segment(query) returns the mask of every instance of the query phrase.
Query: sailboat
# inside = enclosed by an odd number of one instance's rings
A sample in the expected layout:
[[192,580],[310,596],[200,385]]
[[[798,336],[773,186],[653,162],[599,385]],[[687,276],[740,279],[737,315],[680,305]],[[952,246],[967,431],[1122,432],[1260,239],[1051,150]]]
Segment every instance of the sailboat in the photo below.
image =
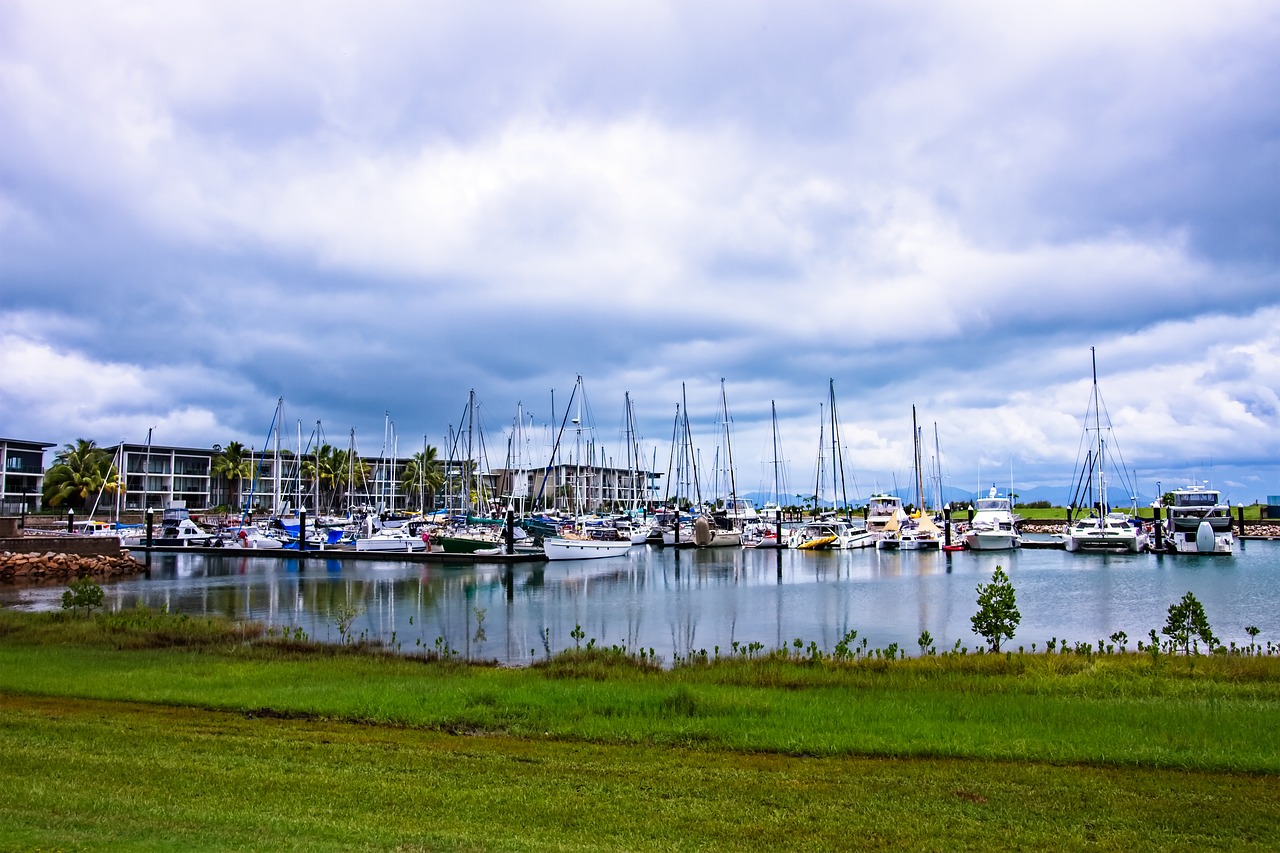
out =
[[771,400],[773,468],[773,490],[771,499],[757,515],[757,520],[744,529],[743,538],[743,547],[762,548],[787,548],[786,540],[778,535],[781,528],[781,504],[782,494],[776,402]]
[[941,548],[943,537],[942,532],[929,515],[925,508],[925,494],[921,455],[921,434],[917,421],[916,406],[912,406],[913,429],[914,463],[916,486],[916,514],[902,520],[895,516],[888,522],[876,544],[879,550],[897,549],[906,550],[937,550]]
[[[678,408],[672,455],[676,471],[674,481],[677,491],[675,499],[677,513],[681,502],[688,502],[689,494],[680,495],[681,488],[693,487],[692,497],[697,514],[690,522],[681,517],[678,523],[665,528],[662,535],[664,545],[676,547],[739,547],[742,541],[741,532],[730,525],[727,513],[717,516],[707,511],[702,502],[696,455],[692,440],[685,390],[682,383],[682,405]],[[728,441],[728,421],[723,378],[721,381],[725,436]],[[730,504],[736,499],[735,486],[731,485]]]
[[[1137,553],[1146,547],[1146,536],[1131,521],[1129,516],[1111,511],[1107,495],[1107,474],[1106,469],[1107,449],[1101,418],[1101,402],[1097,379],[1096,352],[1091,346],[1092,371],[1093,379],[1091,405],[1094,417],[1094,427],[1088,427],[1088,411],[1085,418],[1085,433],[1094,432],[1096,440],[1086,453],[1069,511],[1066,549],[1070,552],[1109,550]],[[1089,508],[1087,516],[1072,520],[1082,497],[1087,499]]]
[[[863,523],[855,526],[849,509],[839,422],[834,391],[834,380],[830,379],[827,405],[830,431],[832,512],[795,529],[789,539],[790,547],[805,550],[823,550],[828,549],[849,550],[875,546],[876,537]],[[814,494],[816,504],[821,494],[825,472],[824,452],[826,443],[823,433],[827,426],[827,418],[820,418],[819,449]],[[844,509],[844,518],[840,517],[841,503]]]

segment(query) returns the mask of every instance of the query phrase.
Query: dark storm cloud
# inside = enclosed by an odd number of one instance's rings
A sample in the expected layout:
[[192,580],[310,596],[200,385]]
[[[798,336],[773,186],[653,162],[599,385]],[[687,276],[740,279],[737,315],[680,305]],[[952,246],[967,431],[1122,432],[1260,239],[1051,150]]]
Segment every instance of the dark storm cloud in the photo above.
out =
[[[625,389],[634,392],[647,439],[663,443],[684,381],[694,417],[712,435],[723,376],[743,444],[765,447],[770,401],[776,399],[796,466],[808,468],[828,380],[835,380],[854,465],[882,483],[903,464],[912,402],[938,427],[958,469],[1018,456],[1025,477],[1063,482],[1078,436],[1093,344],[1138,463],[1170,470],[1215,447],[1220,468],[1276,450],[1277,191],[1280,123],[1270,108],[1280,16],[1266,3],[1212,11],[1187,2],[1145,7],[852,4],[746,4],[563,6],[342,4],[83,7],[73,28],[56,6],[14,2],[0,13],[8,47],[0,72],[0,108],[12,119],[0,140],[0,332],[6,343],[5,432],[60,441],[93,429],[132,434],[163,422],[173,443],[257,442],[281,395],[294,422],[380,438],[387,411],[403,434],[442,436],[474,387],[494,425],[509,423],[518,400],[547,423],[552,387],[561,406],[579,373],[587,380],[596,414],[612,426]],[[14,375],[42,369],[59,382],[27,383]],[[57,415],[74,397],[78,429]]]

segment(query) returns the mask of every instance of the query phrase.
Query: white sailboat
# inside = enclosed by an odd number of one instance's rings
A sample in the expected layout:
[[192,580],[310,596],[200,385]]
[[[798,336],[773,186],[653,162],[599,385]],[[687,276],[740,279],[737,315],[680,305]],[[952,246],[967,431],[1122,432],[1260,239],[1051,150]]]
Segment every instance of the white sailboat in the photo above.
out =
[[916,409],[913,404],[913,446],[917,504],[916,514],[898,519],[896,515],[888,521],[876,542],[877,549],[882,550],[898,549],[903,550],[938,550],[942,547],[944,536],[927,511],[921,457],[921,435],[917,422]]
[[[1146,537],[1127,515],[1110,510],[1107,492],[1108,486],[1106,469],[1107,449],[1101,415],[1101,400],[1097,382],[1096,351],[1091,347],[1093,370],[1093,390],[1091,404],[1094,415],[1094,425],[1091,431],[1095,432],[1096,441],[1087,452],[1070,510],[1072,516],[1083,493],[1088,499],[1089,512],[1085,517],[1073,520],[1069,517],[1066,548],[1070,552],[1095,551],[1121,551],[1136,553],[1146,547]],[[1090,430],[1086,411],[1086,434]]]
[[761,511],[755,513],[755,520],[744,525],[743,542],[744,547],[761,548],[788,548],[787,538],[780,535],[782,516],[781,504],[783,492],[776,407],[776,402],[771,400],[773,491],[770,500]]

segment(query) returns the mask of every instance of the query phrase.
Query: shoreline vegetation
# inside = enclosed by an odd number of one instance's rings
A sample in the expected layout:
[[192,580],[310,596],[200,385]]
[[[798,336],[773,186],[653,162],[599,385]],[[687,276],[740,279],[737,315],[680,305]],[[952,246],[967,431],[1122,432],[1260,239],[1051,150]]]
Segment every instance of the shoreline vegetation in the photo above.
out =
[[0,848],[367,849],[1003,849],[1276,849],[1280,835],[1280,647],[1266,642],[1204,655],[1170,637],[1131,651],[1127,637],[1001,651],[937,650],[925,641],[910,659],[851,635],[830,652],[799,639],[778,650],[753,644],[661,663],[646,650],[601,648],[576,629],[577,646],[520,669],[464,661],[443,645],[411,657],[354,640],[337,645],[312,642],[299,631],[142,609],[109,613],[0,613]]

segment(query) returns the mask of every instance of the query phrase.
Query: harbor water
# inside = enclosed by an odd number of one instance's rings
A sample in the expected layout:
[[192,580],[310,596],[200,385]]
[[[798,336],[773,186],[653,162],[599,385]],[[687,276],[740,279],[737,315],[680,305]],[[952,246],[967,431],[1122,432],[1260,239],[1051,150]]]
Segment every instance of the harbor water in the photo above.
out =
[[[1190,590],[1202,602],[1215,633],[1225,643],[1250,644],[1246,626],[1258,626],[1260,643],[1280,641],[1280,542],[1238,541],[1235,557],[1141,555],[1075,555],[1057,550],[943,553],[879,551],[811,552],[728,549],[682,550],[637,546],[627,556],[587,561],[465,566],[339,559],[313,553],[304,559],[156,552],[150,573],[105,584],[107,608],[147,607],[261,622],[321,641],[340,642],[339,618],[354,610],[350,636],[382,642],[407,654],[439,649],[475,659],[520,666],[566,648],[589,644],[652,650],[665,662],[697,652],[729,654],[734,643],[792,647],[796,639],[829,651],[851,630],[875,648],[893,645],[917,655],[917,639],[927,630],[940,651],[959,643],[971,649],[981,644],[970,628],[979,587],[1002,565],[1015,587],[1022,621],[1009,648],[1044,649],[1047,640],[1095,643],[1123,630],[1129,646],[1165,624],[1168,608]],[[63,587],[0,587],[0,606],[38,610],[59,609]]]

